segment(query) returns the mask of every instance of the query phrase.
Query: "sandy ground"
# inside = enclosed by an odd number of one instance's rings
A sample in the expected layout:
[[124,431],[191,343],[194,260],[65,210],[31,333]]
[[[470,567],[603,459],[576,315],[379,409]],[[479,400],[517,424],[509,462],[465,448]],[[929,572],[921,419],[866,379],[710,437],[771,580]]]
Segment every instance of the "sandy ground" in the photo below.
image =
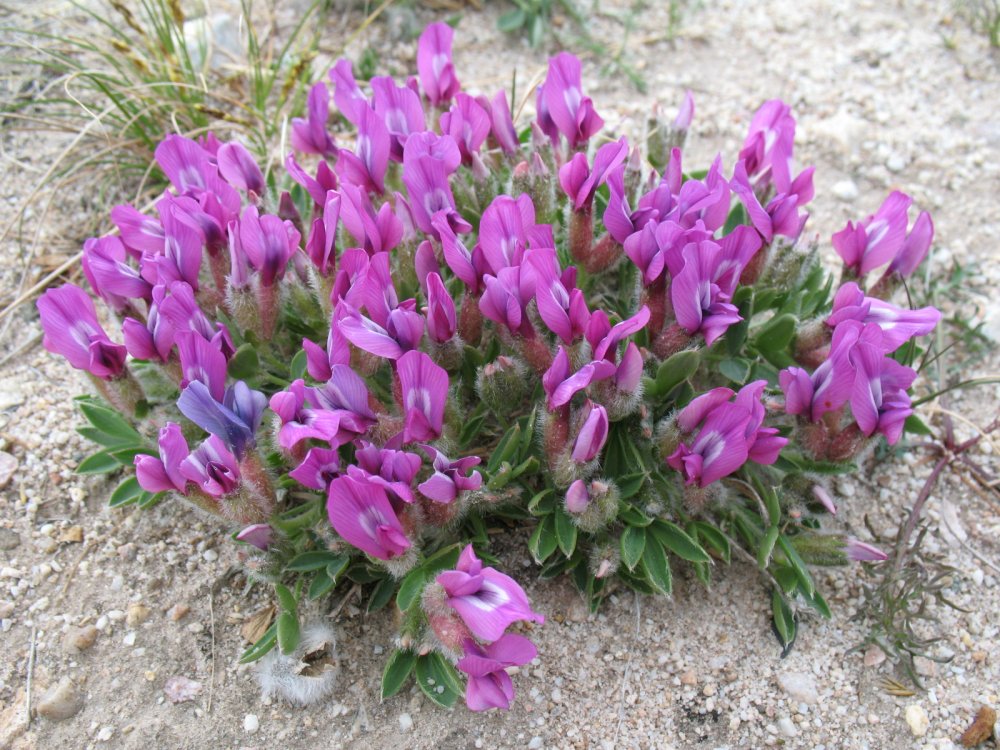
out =
[[[998,708],[1000,505],[949,472],[927,504],[932,533],[927,544],[958,570],[948,595],[969,612],[935,609],[947,638],[937,652],[955,657],[948,665],[922,664],[927,691],[893,698],[877,686],[890,664],[865,666],[861,653],[849,653],[866,631],[853,619],[866,577],[860,568],[817,572],[835,614],[831,620],[805,620],[793,652],[783,660],[770,629],[767,599],[754,570],[742,563],[718,572],[711,591],[680,572],[672,600],[645,599],[623,590],[592,618],[569,581],[534,582],[525,547],[511,543],[504,557],[548,622],[532,633],[541,657],[514,677],[518,698],[511,712],[482,715],[436,709],[414,688],[380,704],[378,680],[395,631],[389,612],[368,616],[335,600],[317,618],[334,609],[342,668],[333,700],[305,710],[262,702],[252,669],[238,667],[240,622],[266,601],[262,588],[245,597],[242,578],[224,575],[238,560],[221,530],[177,504],[144,512],[107,510],[108,485],[74,475],[73,468],[89,450],[76,433],[71,397],[87,391],[86,382],[30,341],[40,332],[33,309],[25,305],[1,327],[0,358],[21,350],[0,368],[0,447],[19,462],[0,498],[0,748],[307,748],[739,748],[778,745],[806,748],[952,748],[982,702]],[[686,16],[679,39],[668,41],[665,3],[649,2],[629,40],[627,56],[649,82],[648,94],[638,94],[620,74],[602,74],[599,59],[585,61],[585,86],[614,132],[637,132],[655,100],[672,107],[690,87],[698,104],[685,164],[705,163],[720,149],[731,163],[754,108],[770,97],[790,101],[799,120],[799,163],[818,165],[811,227],[828,249],[829,233],[872,212],[891,188],[903,188],[935,215],[938,268],[959,262],[971,271],[969,295],[959,309],[1000,332],[996,287],[1000,284],[1000,69],[984,38],[972,34],[936,2],[704,1]],[[464,85],[491,93],[517,73],[520,91],[544,66],[546,55],[494,30],[503,3],[490,3],[486,11],[464,17],[456,35],[455,62]],[[860,477],[837,484],[842,514],[830,524],[864,537],[864,513],[880,531],[892,530],[930,468],[915,452],[869,467]],[[3,242],[0,281],[5,299],[16,287],[36,229],[43,252],[72,252],[96,220],[90,193],[81,188],[59,197],[42,223],[42,204],[33,203],[23,229]],[[4,131],[0,215],[4,227],[66,139],[38,133]],[[432,21],[432,13],[402,10],[373,26],[367,40],[399,72],[411,64],[415,46],[394,36],[407,23]],[[29,673],[33,703],[64,677],[76,683],[83,708],[69,720],[25,722]],[[945,401],[965,437],[998,414],[998,392],[985,388]],[[175,705],[165,699],[164,684],[177,675],[202,684],[197,700]],[[71,627],[97,625],[97,641],[83,653],[70,653],[62,641]],[[591,31],[617,40],[620,3],[604,3]],[[996,351],[962,373],[965,378],[1000,370]],[[926,734],[918,737],[905,719],[907,709],[928,719]],[[976,459],[997,469],[996,448],[985,442]],[[177,604],[191,610],[176,622]]]

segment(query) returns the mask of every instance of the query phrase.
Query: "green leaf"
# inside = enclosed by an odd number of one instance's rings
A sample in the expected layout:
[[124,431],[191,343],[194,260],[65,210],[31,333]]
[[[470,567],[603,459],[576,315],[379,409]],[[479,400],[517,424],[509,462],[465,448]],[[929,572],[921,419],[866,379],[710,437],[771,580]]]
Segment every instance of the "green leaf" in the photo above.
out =
[[330,592],[335,587],[336,581],[324,570],[317,571],[310,584],[307,595],[311,601],[315,601]]
[[112,493],[109,499],[109,506],[115,508],[137,502],[144,491],[135,476],[130,476],[121,482]]
[[749,224],[749,218],[746,210],[742,202],[737,202],[728,215],[726,221],[723,231],[722,236],[727,235],[737,227],[744,224]]
[[552,488],[546,488],[534,495],[527,505],[527,510],[534,515],[545,515],[551,512],[555,509],[555,496]]
[[631,526],[645,527],[650,525],[653,519],[642,512],[629,503],[621,503],[619,510],[619,519]]
[[805,563],[795,548],[784,535],[780,535],[778,539],[778,543],[786,557],[789,564],[795,572],[805,596],[811,598],[815,592],[815,585]]
[[295,613],[297,610],[297,601],[295,596],[284,584],[276,583],[274,586],[281,608],[286,612]]
[[577,527],[570,516],[560,508],[554,514],[554,524],[557,543],[559,548],[566,557],[571,556],[575,549],[577,541]]
[[731,561],[731,551],[729,541],[723,532],[711,524],[701,521],[695,521],[689,524],[689,531],[694,534],[697,538],[710,548],[716,551],[728,565]]
[[451,664],[444,659],[440,654],[433,652],[416,658],[415,672],[417,683],[423,693],[434,702],[445,708],[451,708],[462,693],[462,688],[457,674]]
[[518,30],[524,25],[527,19],[525,11],[519,8],[503,14],[497,21],[497,27],[501,32],[510,33]]
[[792,340],[795,334],[798,322],[795,316],[789,313],[783,313],[773,317],[759,329],[754,336],[753,343],[758,349],[768,352],[778,352],[784,350]]
[[107,452],[101,451],[86,458],[76,467],[76,474],[101,474],[113,472],[121,468],[121,464],[117,461]]
[[282,653],[287,655],[291,653],[298,647],[301,636],[299,621],[295,613],[291,611],[283,611],[278,616],[276,621],[277,629],[277,640]]
[[120,440],[122,445],[133,445],[142,444],[143,440],[141,435],[118,413],[93,402],[80,400],[78,404],[81,411],[93,427],[106,435]]
[[711,559],[705,550],[681,528],[675,524],[661,519],[654,522],[650,528],[656,538],[663,547],[684,560],[697,563],[708,563]]
[[369,600],[366,610],[369,613],[374,612],[386,606],[391,599],[396,589],[396,583],[394,579],[390,577],[386,577],[379,581],[369,596]]
[[779,528],[776,526],[772,526],[767,531],[764,536],[758,549],[757,562],[760,569],[764,570],[768,567],[774,547],[779,535]]
[[793,613],[779,590],[775,589],[772,595],[772,610],[774,630],[783,650],[782,657],[786,656],[790,651],[796,636],[796,625]]
[[657,370],[654,381],[655,385],[655,396],[665,396],[676,386],[693,375],[700,365],[701,355],[699,350],[692,349],[675,353],[662,363]]
[[304,572],[325,568],[330,564],[339,560],[341,557],[328,550],[316,550],[301,553],[292,559],[286,566],[286,570]]
[[305,350],[301,348],[293,357],[290,364],[290,376],[292,381],[302,378],[307,370],[307,356]]
[[381,697],[383,701],[397,693],[405,684],[414,670],[418,658],[414,651],[397,649],[390,656],[387,662],[383,673],[381,685]]
[[626,500],[636,495],[642,488],[647,477],[647,473],[643,471],[617,478],[616,483],[619,489],[621,499]]
[[653,587],[662,594],[669,595],[672,590],[672,576],[666,554],[655,538],[647,540],[642,555],[642,565],[646,578]]
[[620,545],[622,561],[629,570],[633,570],[641,558],[646,544],[646,531],[642,528],[631,526],[626,526],[620,538]]
[[235,379],[244,380],[251,378],[258,372],[259,366],[259,358],[253,345],[246,343],[239,347],[228,362],[227,369],[228,374]]
[[410,609],[414,602],[418,600],[427,582],[427,573],[421,568],[417,568],[406,575],[401,582],[396,597],[396,603],[399,609],[405,612]]
[[140,448],[136,447],[122,448],[108,451],[108,454],[121,466],[134,466],[134,457],[141,454],[151,455],[150,450],[144,446]]
[[916,414],[912,414],[907,417],[904,423],[904,431],[908,433],[931,436],[934,435],[932,431]]
[[137,507],[144,511],[151,508],[157,504],[166,496],[165,492],[152,493],[145,490],[136,500]]
[[277,643],[277,623],[273,623],[259,640],[244,651],[239,660],[239,664],[248,664],[258,660],[274,648]]
[[752,363],[747,360],[738,358],[722,359],[718,364],[718,368],[719,372],[732,382],[742,385],[746,383],[749,375]]
[[529,539],[528,546],[536,562],[540,564],[546,560],[555,550],[557,546],[557,542],[554,530],[554,523],[552,515],[548,515],[542,519]]
[[326,573],[335,583],[339,582],[340,576],[346,571],[350,564],[350,557],[345,555],[330,563],[326,568]]
[[515,424],[504,435],[494,450],[487,465],[487,473],[491,475],[495,472],[504,461],[511,461],[515,459],[519,447],[521,430],[519,424]]

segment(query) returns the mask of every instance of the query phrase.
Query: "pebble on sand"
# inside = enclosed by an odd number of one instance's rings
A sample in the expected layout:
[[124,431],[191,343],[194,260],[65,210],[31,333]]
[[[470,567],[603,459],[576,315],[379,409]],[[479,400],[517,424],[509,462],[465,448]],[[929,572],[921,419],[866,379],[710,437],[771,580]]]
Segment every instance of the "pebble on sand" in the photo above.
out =
[[83,699],[70,679],[64,677],[44,694],[37,705],[37,714],[51,721],[61,721],[72,717],[83,708]]

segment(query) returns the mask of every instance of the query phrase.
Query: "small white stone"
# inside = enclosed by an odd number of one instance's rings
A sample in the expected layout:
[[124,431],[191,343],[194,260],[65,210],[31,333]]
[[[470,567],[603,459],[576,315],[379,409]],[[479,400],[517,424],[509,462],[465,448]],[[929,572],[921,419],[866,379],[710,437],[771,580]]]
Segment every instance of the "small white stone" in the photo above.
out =
[[529,750],[540,750],[543,746],[543,740],[541,736],[534,736],[530,741],[527,746]]
[[896,153],[892,153],[886,161],[886,168],[893,173],[901,172],[906,166],[906,160],[900,155]]
[[260,726],[258,716],[254,714],[246,714],[244,720],[243,725],[246,732],[250,734],[253,734],[257,732]]
[[781,733],[787,737],[792,738],[796,737],[798,733],[798,730],[792,720],[787,717],[783,717],[778,720],[778,727]]
[[398,720],[401,731],[405,733],[411,731],[413,727],[413,721],[412,716],[408,713],[399,714]]
[[927,733],[929,726],[929,719],[923,708],[918,704],[912,704],[905,709],[905,719],[913,736],[918,737],[922,737]]
[[851,180],[843,180],[837,182],[832,186],[831,191],[835,197],[846,202],[855,200],[859,194],[858,186]]
[[123,645],[130,647],[135,645],[136,639],[136,635],[135,631],[131,631],[126,634],[123,639]]
[[819,702],[819,694],[813,677],[807,673],[789,672],[778,675],[779,686],[795,701],[810,704],[815,704]]
[[207,549],[203,554],[203,558],[208,562],[215,562],[218,558],[218,554],[215,550],[211,549]]
[[98,742],[106,742],[110,740],[114,733],[114,727],[103,727],[98,733],[96,738]]

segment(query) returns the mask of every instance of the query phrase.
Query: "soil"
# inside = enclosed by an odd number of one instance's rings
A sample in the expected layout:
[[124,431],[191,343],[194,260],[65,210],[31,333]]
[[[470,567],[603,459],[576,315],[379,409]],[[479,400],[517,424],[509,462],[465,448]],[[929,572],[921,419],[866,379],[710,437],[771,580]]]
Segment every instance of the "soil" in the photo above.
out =
[[[901,697],[886,693],[879,678],[895,675],[889,661],[853,650],[868,631],[854,616],[870,573],[858,566],[816,572],[833,612],[833,619],[803,618],[795,647],[784,660],[769,624],[769,599],[754,567],[741,562],[716,570],[710,590],[679,568],[672,599],[652,599],[620,590],[592,617],[569,580],[537,582],[522,539],[513,539],[502,556],[547,622],[531,631],[540,658],[514,675],[517,701],[509,712],[442,711],[412,687],[380,703],[379,678],[395,633],[392,613],[363,614],[352,600],[315,613],[336,628],[341,672],[332,699],[304,710],[262,699],[252,667],[239,667],[241,623],[269,600],[263,586],[246,590],[236,551],[220,528],[180,504],[168,503],[147,511],[107,509],[108,483],[73,474],[89,448],[73,429],[79,423],[71,399],[90,384],[37,345],[40,331],[33,305],[23,305],[0,324],[0,448],[18,463],[0,495],[0,748],[264,748],[269,747],[422,748],[867,748],[954,747],[982,703],[997,708],[1000,649],[1000,502],[963,474],[948,470],[927,504],[928,548],[956,569],[947,596],[967,612],[934,605],[928,631],[946,636],[934,651],[948,663],[919,662],[925,690]],[[584,86],[613,133],[639,134],[654,101],[671,111],[689,87],[698,106],[684,164],[706,164],[720,149],[730,168],[754,109],[766,99],[781,97],[795,109],[798,163],[818,166],[809,228],[832,258],[828,237],[847,221],[871,214],[891,189],[902,188],[933,213],[937,235],[931,270],[939,273],[957,263],[968,271],[963,297],[942,299],[947,315],[961,315],[1000,339],[1000,109],[1000,71],[996,54],[941,3],[705,0],[685,12],[677,38],[670,39],[667,3],[654,2],[637,14],[623,54],[649,84],[640,94],[620,72],[601,70],[605,56],[584,56]],[[23,223],[0,246],[0,296],[7,304],[23,282],[40,278],[48,255],[72,253],[104,218],[98,187],[80,183],[52,201],[32,200]],[[836,483],[841,513],[827,525],[869,540],[864,515],[878,532],[891,534],[931,469],[924,452],[914,450],[868,464],[859,476]],[[547,54],[495,29],[506,2],[465,13],[456,33],[455,64],[465,87],[490,94],[516,77],[521,93],[543,73]],[[0,139],[5,178],[0,181],[0,227],[6,226],[70,136],[5,127]],[[371,47],[381,73],[412,70],[416,44],[404,35],[444,12],[393,6],[347,49],[354,58]],[[998,416],[1000,391],[990,386],[952,394],[928,406],[929,421],[951,411],[960,439]],[[83,707],[69,719],[25,718],[63,678],[71,679]],[[604,2],[587,27],[594,38],[619,46],[628,2]],[[348,8],[331,20],[330,53],[363,16]],[[201,684],[192,701],[173,704],[163,690],[178,675]],[[961,372],[968,378],[1000,372],[996,346]],[[96,642],[79,653],[65,645],[66,632],[96,625]],[[997,474],[1000,437],[982,441],[974,458]],[[7,28],[27,21],[27,10],[0,10]],[[570,19],[557,19],[560,36],[570,48],[575,34]],[[290,28],[298,3],[289,3],[283,28]]]

